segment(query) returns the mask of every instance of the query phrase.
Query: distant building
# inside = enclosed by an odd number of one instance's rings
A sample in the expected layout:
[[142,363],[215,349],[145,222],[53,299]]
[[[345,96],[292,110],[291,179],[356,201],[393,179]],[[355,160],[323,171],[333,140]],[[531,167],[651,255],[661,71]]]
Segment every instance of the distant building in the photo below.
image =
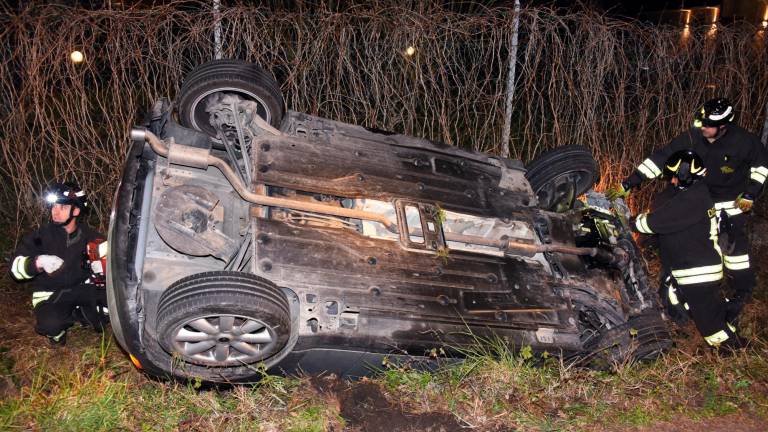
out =
[[709,24],[740,22],[744,22],[768,27],[768,0],[726,0],[724,1],[709,1],[643,2],[643,6],[636,6],[636,15],[640,20],[655,24],[678,24],[695,26]]

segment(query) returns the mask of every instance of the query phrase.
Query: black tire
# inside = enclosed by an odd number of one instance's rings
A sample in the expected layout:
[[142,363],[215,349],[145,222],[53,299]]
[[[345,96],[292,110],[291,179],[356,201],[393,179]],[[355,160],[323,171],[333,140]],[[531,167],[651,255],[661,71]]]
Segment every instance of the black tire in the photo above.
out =
[[572,209],[577,197],[587,192],[599,180],[599,171],[597,163],[588,149],[578,145],[569,145],[550,150],[540,155],[526,166],[527,171],[525,175],[538,199],[539,207],[551,211],[562,212]]
[[209,115],[205,110],[205,102],[208,96],[217,93],[235,93],[245,99],[256,101],[259,105],[258,114],[274,127],[279,128],[284,114],[284,103],[279,86],[273,76],[257,65],[239,60],[216,60],[197,67],[185,79],[177,98],[179,121],[183,126],[203,132],[216,139],[217,135],[216,131],[209,121]]
[[611,370],[617,365],[625,364],[630,361],[638,362],[654,360],[673,346],[673,342],[666,323],[658,312],[649,311],[639,315],[631,317],[627,322],[609,329],[600,330],[593,341],[586,346],[586,352],[581,355],[578,362],[599,370]]
[[648,311],[640,315],[631,317],[628,322],[632,333],[634,350],[632,352],[634,361],[647,361],[654,360],[673,346],[673,343],[669,329],[666,323],[658,311]]
[[273,366],[268,361],[284,348],[290,337],[291,326],[289,305],[284,293],[271,282],[257,276],[240,272],[216,271],[193,275],[177,281],[162,294],[157,309],[157,338],[161,347],[177,362],[175,374],[185,376],[201,376],[210,381],[230,380],[234,381],[246,379],[259,375],[254,363],[264,362],[265,366]]

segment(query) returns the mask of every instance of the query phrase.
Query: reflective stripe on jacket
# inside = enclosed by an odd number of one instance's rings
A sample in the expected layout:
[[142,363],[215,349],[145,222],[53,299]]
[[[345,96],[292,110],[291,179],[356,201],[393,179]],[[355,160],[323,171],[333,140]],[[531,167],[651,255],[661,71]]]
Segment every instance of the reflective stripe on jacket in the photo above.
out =
[[768,175],[768,156],[758,137],[735,124],[731,124],[726,127],[726,133],[711,143],[703,136],[699,128],[692,128],[676,137],[667,145],[657,150],[639,164],[634,172],[627,180],[633,188],[646,180],[659,177],[662,173],[665,161],[676,151],[688,149],[695,151],[704,161],[704,165],[707,170],[707,175],[704,180],[708,187],[714,200],[719,202],[735,200],[741,193],[748,193],[757,198]]
[[722,279],[723,263],[720,248],[718,244],[718,227],[713,202],[706,185],[702,182],[698,182],[686,189],[680,189],[671,185],[656,197],[650,212],[638,215],[631,227],[636,231],[645,234],[658,234],[661,259],[665,268],[669,269],[680,285],[687,285],[695,283],[713,282]]

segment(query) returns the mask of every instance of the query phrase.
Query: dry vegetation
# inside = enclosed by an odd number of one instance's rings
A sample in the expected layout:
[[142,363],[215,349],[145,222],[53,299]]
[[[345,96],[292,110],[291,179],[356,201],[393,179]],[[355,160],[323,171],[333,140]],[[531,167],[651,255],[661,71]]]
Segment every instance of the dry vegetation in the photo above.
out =
[[[94,11],[54,6],[30,6],[0,14],[0,136],[2,184],[0,216],[17,224],[10,229],[14,233],[41,220],[37,195],[50,179],[74,178],[85,186],[95,201],[95,220],[105,224],[130,126],[141,121],[137,116],[157,96],[174,96],[186,72],[212,57],[214,19],[204,5],[198,9],[173,4],[148,10]],[[303,13],[238,6],[222,8],[223,57],[252,60],[275,72],[289,108],[336,119],[425,137],[498,154],[504,113],[504,96],[514,14],[511,9],[477,9],[471,14],[452,13],[436,5],[405,9],[390,1],[337,11],[319,9]],[[620,22],[590,12],[566,13],[538,7],[522,10],[510,154],[526,160],[548,148],[568,143],[581,143],[592,149],[603,167],[603,186],[628,172],[642,155],[688,126],[692,110],[705,99],[719,93],[731,97],[738,107],[740,124],[759,132],[768,99],[768,55],[765,48],[766,34],[751,26],[692,28],[686,38],[681,28],[646,27],[634,22]],[[72,49],[84,50],[86,61],[75,65],[67,58]],[[417,48],[413,57],[403,54],[408,45]]]
[[[66,348],[54,352],[33,333],[31,311],[15,305],[27,303],[26,296],[6,280],[0,284],[0,430],[263,430],[267,431],[392,430],[397,421],[449,430],[459,426],[483,430],[614,430],[684,417],[691,428],[708,429],[700,420],[730,414],[758,430],[768,417],[768,352],[765,342],[766,290],[761,281],[759,300],[749,307],[744,328],[755,341],[750,349],[729,358],[717,357],[692,338],[653,365],[618,365],[612,374],[574,368],[550,358],[534,368],[531,360],[491,345],[461,365],[430,373],[392,368],[363,383],[345,383],[332,379],[270,377],[257,386],[216,391],[152,381],[137,372],[110,340],[75,329]],[[174,96],[188,70],[212,57],[212,15],[170,5],[147,10],[91,11],[53,6],[33,6],[0,14],[0,201],[0,216],[13,224],[1,249],[7,252],[17,232],[41,220],[38,194],[49,179],[75,178],[86,187],[96,203],[94,219],[104,224],[128,139],[128,128],[141,120],[136,116],[157,96]],[[289,108],[345,121],[416,135],[484,151],[499,152],[513,13],[508,9],[490,9],[464,16],[434,6],[417,10],[380,5],[356,7],[342,13],[320,9],[308,14],[241,7],[223,8],[224,56],[255,61],[276,73]],[[714,34],[694,27],[686,40],[680,28],[650,28],[589,13],[555,13],[547,8],[522,11],[511,154],[526,160],[546,149],[566,143],[582,143],[592,149],[603,167],[602,187],[629,172],[642,155],[687,127],[692,109],[714,94],[728,95],[737,103],[740,123],[755,132],[762,126],[768,95],[768,58],[765,35],[750,27],[719,28]],[[67,60],[70,50],[83,49],[87,61],[76,66]],[[416,46],[415,56],[404,56],[404,48]]]

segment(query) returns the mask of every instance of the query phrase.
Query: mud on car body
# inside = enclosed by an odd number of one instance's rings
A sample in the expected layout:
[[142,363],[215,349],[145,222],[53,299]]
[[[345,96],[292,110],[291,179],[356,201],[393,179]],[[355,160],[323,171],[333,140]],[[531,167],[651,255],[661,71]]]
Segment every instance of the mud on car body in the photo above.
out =
[[109,231],[108,296],[115,337],[137,363],[151,375],[233,382],[255,379],[265,369],[272,372],[327,371],[350,375],[363,374],[387,356],[393,359],[456,351],[483,338],[498,338],[513,347],[606,361],[651,358],[670,345],[667,330],[648,285],[637,247],[603,196],[590,191],[586,204],[575,200],[596,181],[597,166],[587,150],[571,145],[546,153],[526,168],[521,162],[468,151],[422,139],[370,129],[284,109],[275,79],[255,65],[225,59],[200,66],[188,76],[174,105],[165,99],[155,102],[142,128],[135,128],[116,197]]

